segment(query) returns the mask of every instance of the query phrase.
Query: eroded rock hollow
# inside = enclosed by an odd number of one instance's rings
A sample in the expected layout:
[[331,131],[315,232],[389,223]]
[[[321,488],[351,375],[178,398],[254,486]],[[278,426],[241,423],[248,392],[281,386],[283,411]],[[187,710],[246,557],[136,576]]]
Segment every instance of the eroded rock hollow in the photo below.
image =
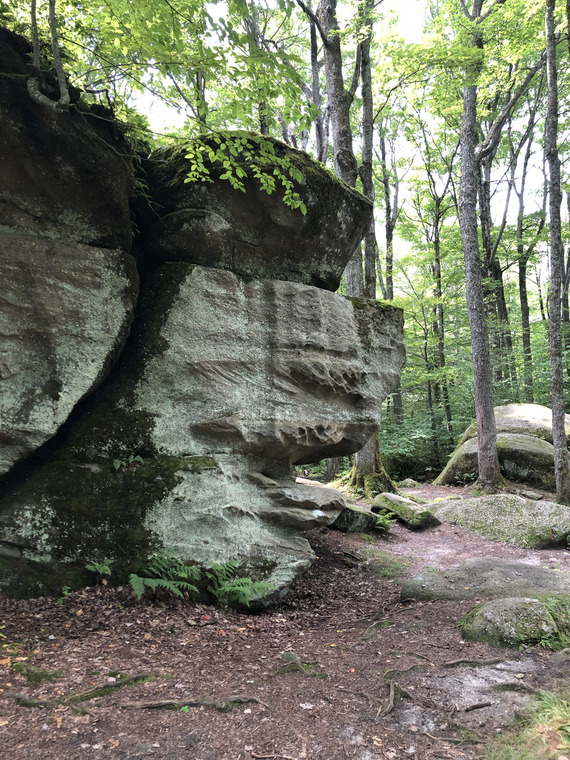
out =
[[137,201],[134,245],[129,216],[133,178],[122,137],[78,103],[65,114],[44,110],[27,97],[23,44],[3,36],[0,44],[12,51],[0,81],[0,263],[4,285],[0,308],[0,466],[5,474],[0,507],[0,587],[11,593],[41,593],[84,581],[86,562],[112,559],[117,579],[138,568],[160,547],[170,547],[178,557],[204,568],[236,559],[244,576],[271,582],[278,597],[315,557],[300,531],[333,522],[344,504],[338,491],[296,483],[292,465],[356,452],[376,429],[382,398],[397,387],[404,358],[401,311],[387,305],[345,298],[335,293],[344,266],[370,223],[369,201],[343,185],[309,157],[274,140],[274,151],[294,163],[304,177],[298,189],[307,207],[306,217],[248,181],[243,194],[212,173],[213,183],[187,184],[184,152],[162,153],[147,165],[148,198]]

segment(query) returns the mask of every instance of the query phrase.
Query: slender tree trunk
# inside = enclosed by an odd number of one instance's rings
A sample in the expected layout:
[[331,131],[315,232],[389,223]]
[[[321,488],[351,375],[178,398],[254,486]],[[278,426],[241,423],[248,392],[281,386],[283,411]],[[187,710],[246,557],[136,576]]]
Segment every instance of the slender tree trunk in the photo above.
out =
[[564,258],[561,231],[561,207],[562,199],[559,155],[557,146],[558,130],[558,94],[555,25],[554,17],[555,0],[546,0],[546,12],[545,16],[547,61],[548,100],[545,135],[545,150],[550,170],[550,188],[549,201],[550,223],[550,248],[551,278],[549,296],[549,340],[550,346],[552,419],[557,501],[563,504],[570,504],[570,486],[568,476],[568,459],[565,429],[561,326],[561,296]]
[[496,442],[496,432],[492,392],[492,371],[483,295],[477,219],[477,180],[478,168],[475,150],[477,142],[476,135],[476,106],[477,90],[474,84],[463,89],[463,113],[461,133],[460,224],[466,272],[466,297],[472,344],[475,402],[478,438],[479,481],[483,491],[495,491],[500,481],[500,474]]
[[[372,30],[370,21],[367,33],[361,44],[362,116],[362,158],[359,172],[364,193],[374,206],[375,194],[373,179],[373,124],[374,120],[372,88],[372,71],[370,53]],[[364,242],[364,297],[376,300],[376,263],[378,246],[376,239],[374,218],[372,217],[369,229],[366,234]],[[371,20],[369,14],[372,10],[372,0],[366,0],[367,20]]]

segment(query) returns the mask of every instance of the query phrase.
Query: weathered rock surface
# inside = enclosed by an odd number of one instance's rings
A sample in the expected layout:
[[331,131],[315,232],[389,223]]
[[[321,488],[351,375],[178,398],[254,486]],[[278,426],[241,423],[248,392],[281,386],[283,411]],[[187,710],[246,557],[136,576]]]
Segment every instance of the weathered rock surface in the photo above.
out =
[[[372,303],[370,308],[322,290],[290,282],[258,280],[244,282],[231,272],[179,263],[166,265],[156,272],[142,301],[136,344],[122,365],[120,380],[107,392],[108,402],[96,406],[72,435],[73,447],[88,450],[92,456],[122,456],[124,452],[176,456],[222,454],[245,455],[297,463],[318,461],[324,457],[350,454],[362,446],[378,424],[379,402],[396,384],[404,356],[401,340],[401,312]],[[128,419],[124,430],[120,429],[120,418]]]
[[[185,183],[191,162],[185,158],[186,150],[170,151],[156,155],[154,162],[150,162],[148,182],[153,194],[153,208],[142,215],[141,227],[150,225],[148,250],[150,266],[174,260],[231,270],[243,276],[293,281],[335,291],[339,285],[341,275],[352,253],[368,228],[372,214],[371,204],[364,196],[346,186],[310,157],[272,138],[267,139],[278,157],[285,157],[303,174],[303,181],[295,185],[307,208],[306,216],[284,204],[278,182],[276,191],[270,195],[261,190],[256,180],[244,178],[245,192],[234,190],[228,181]],[[217,178],[225,169],[210,165],[211,177]],[[161,208],[161,219],[156,219],[156,208]]]
[[373,499],[372,512],[380,514],[390,514],[394,516],[401,522],[413,530],[421,530],[440,525],[441,521],[435,515],[432,510],[409,499],[393,493],[381,493]]
[[354,505],[349,505],[342,510],[331,527],[343,533],[368,533],[374,530],[377,520],[376,515],[364,508]]
[[555,571],[533,566],[525,563],[491,557],[473,559],[456,568],[442,571],[427,567],[418,575],[406,581],[402,587],[401,594],[403,600],[412,599],[428,600],[441,599],[489,599],[513,597],[531,597],[550,596],[563,597],[570,594],[570,573],[562,571]]
[[479,604],[465,616],[461,622],[461,633],[465,639],[473,641],[483,641],[495,646],[518,647],[524,644],[532,645],[558,635],[558,628],[551,614],[539,600],[530,598],[502,598]]
[[133,316],[137,278],[132,258],[122,252],[42,238],[0,232],[0,279],[4,286],[0,303],[0,378],[2,390],[0,397],[0,475],[6,473],[14,463],[30,454],[54,435],[79,401],[97,386],[106,375],[124,344]]
[[[537,404],[518,403],[495,407],[494,410],[497,433],[512,433],[530,436],[542,439],[552,444],[552,414],[551,409]],[[467,429],[459,443],[462,443],[477,436],[477,427],[475,421]],[[566,435],[570,438],[570,415],[566,415]]]
[[[498,433],[497,438],[497,445],[500,468],[505,477],[514,481],[528,484],[550,491],[556,490],[554,470],[554,446],[541,438],[515,433]],[[476,480],[478,472],[478,439],[475,437],[458,446],[445,468],[433,483],[437,485],[446,485],[459,484]]]
[[510,494],[495,494],[466,499],[448,500],[430,505],[430,509],[441,519],[452,523],[456,523],[468,530],[483,536],[519,546],[534,548],[544,548],[552,546],[566,546],[570,530],[570,508],[553,502],[543,500],[537,501]]
[[[25,41],[0,30],[0,279],[2,286],[0,313],[0,475],[53,437],[79,401],[99,385],[111,368],[129,333],[138,290],[138,278],[133,259],[126,253],[130,248],[129,192],[132,182],[129,163],[120,156],[122,143],[107,127],[87,114],[55,112],[33,103],[26,90]],[[18,40],[22,50],[19,54],[9,43]]]

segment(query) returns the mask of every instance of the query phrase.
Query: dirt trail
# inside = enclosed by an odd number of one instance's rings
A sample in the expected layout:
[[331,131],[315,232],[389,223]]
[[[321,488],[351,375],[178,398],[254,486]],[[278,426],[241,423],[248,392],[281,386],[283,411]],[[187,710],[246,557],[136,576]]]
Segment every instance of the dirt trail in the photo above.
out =
[[446,523],[428,532],[412,533],[397,525],[386,538],[347,536],[326,529],[307,534],[319,558],[276,610],[255,616],[159,598],[155,603],[137,604],[130,590],[102,587],[72,593],[60,600],[13,601],[0,597],[1,650],[0,655],[0,739],[6,755],[17,760],[74,760],[78,758],[133,758],[150,756],[167,760],[313,760],[405,760],[444,760],[477,757],[482,741],[508,727],[534,691],[567,674],[550,664],[551,653],[540,649],[512,652],[462,640],[456,623],[473,602],[399,602],[400,580],[426,565],[449,568],[473,556],[507,557],[552,567],[570,568],[570,552],[523,550],[477,537]]

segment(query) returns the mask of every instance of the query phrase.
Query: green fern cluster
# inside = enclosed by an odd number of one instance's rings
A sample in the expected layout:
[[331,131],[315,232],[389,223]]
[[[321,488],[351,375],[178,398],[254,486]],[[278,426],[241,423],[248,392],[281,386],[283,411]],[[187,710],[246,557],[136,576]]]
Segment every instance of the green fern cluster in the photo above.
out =
[[237,577],[236,572],[240,563],[236,561],[229,561],[221,565],[214,563],[211,568],[205,571],[205,575],[208,580],[207,590],[222,604],[248,606],[253,598],[264,596],[277,588],[273,584],[263,581],[254,582],[250,577]]
[[197,597],[199,592],[196,586],[190,582],[198,579],[201,571],[196,567],[187,565],[179,558],[173,555],[171,551],[165,550],[154,556],[145,568],[139,572],[142,574],[130,573],[129,582],[135,594],[139,600],[147,589],[155,591],[159,588],[165,589],[180,597],[186,593],[192,597]]
[[[192,581],[198,581],[201,577],[201,572],[198,567],[186,565],[182,560],[174,555],[172,551],[167,549],[154,556],[139,573],[130,573],[129,582],[139,601],[147,590],[155,591],[160,588],[182,597],[187,594],[192,598],[197,598],[201,594]],[[214,563],[211,567],[203,571],[207,584],[207,590],[220,604],[248,606],[252,599],[266,595],[276,589],[273,584],[263,581],[254,582],[250,577],[238,577],[237,573],[240,563],[236,561],[229,561],[223,564]]]

